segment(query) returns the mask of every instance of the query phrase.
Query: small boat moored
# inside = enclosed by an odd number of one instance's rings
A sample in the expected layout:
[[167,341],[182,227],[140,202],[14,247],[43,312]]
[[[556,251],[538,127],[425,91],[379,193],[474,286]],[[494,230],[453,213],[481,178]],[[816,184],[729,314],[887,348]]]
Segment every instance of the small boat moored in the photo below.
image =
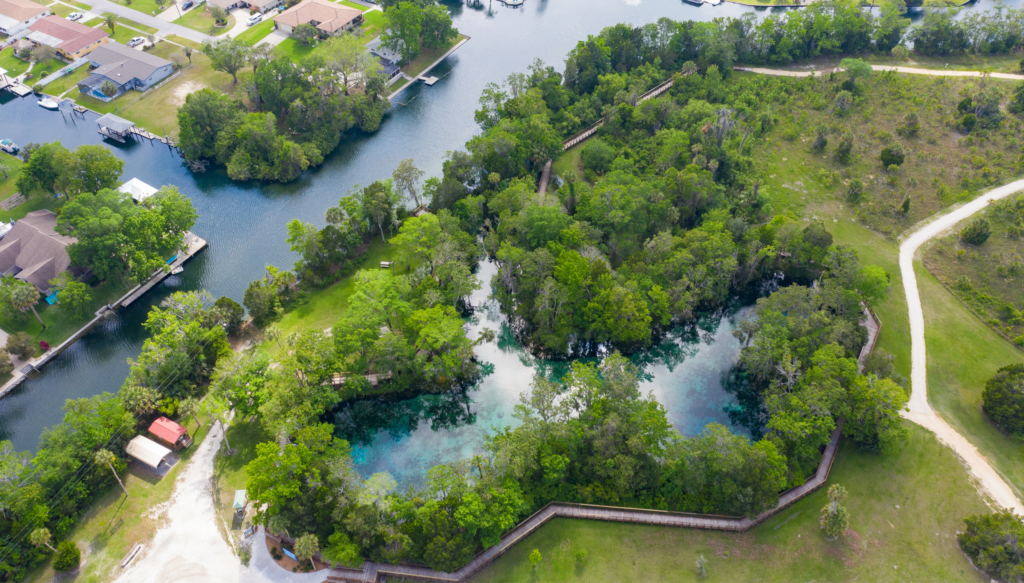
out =
[[38,101],[38,105],[46,109],[51,110],[57,110],[59,106],[57,102],[47,97],[42,99]]
[[183,266],[180,266],[173,268],[170,273],[173,275],[175,275],[179,274],[183,272]]
[[15,155],[20,151],[20,147],[11,140],[9,139],[0,140],[0,150],[10,154]]

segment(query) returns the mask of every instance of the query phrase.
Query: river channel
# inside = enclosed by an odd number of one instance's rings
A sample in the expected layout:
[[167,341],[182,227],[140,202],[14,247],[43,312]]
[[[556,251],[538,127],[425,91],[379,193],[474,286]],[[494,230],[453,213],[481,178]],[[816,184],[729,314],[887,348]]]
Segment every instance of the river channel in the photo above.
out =
[[[430,88],[417,84],[401,94],[376,134],[351,137],[316,170],[307,172],[297,181],[285,185],[232,183],[221,170],[192,175],[168,147],[146,140],[120,145],[103,141],[96,131],[95,114],[71,117],[40,109],[33,99],[0,94],[0,136],[19,143],[59,141],[71,149],[81,144],[105,143],[125,160],[124,180],[135,177],[155,186],[174,184],[191,199],[201,216],[192,231],[208,240],[210,247],[186,265],[185,273],[171,278],[117,316],[97,327],[46,367],[43,373],[0,401],[0,439],[10,439],[18,450],[35,450],[41,430],[60,421],[64,400],[117,391],[128,373],[127,359],[138,355],[146,335],[141,325],[149,308],[175,290],[207,289],[215,298],[225,294],[240,301],[246,284],[260,275],[267,264],[290,268],[295,258],[287,247],[285,223],[294,218],[323,225],[323,212],[356,185],[387,177],[401,159],[412,158],[429,175],[440,175],[444,152],[461,148],[479,129],[472,116],[485,83],[499,82],[512,72],[523,71],[537,57],[561,69],[564,57],[577,41],[619,21],[639,25],[662,18],[701,20],[739,15],[752,9],[733,4],[697,7],[678,0],[527,0],[523,8],[507,8],[495,0],[478,8],[449,4],[457,28],[472,39],[432,72],[442,80]],[[433,464],[463,457],[479,449],[486,431],[512,422],[510,410],[536,370],[557,376],[557,367],[534,362],[503,329],[498,342],[478,349],[479,358],[494,368],[463,403],[430,403],[430,398],[407,404],[410,414],[371,423],[365,418],[355,454],[364,474],[387,469],[407,484]],[[645,384],[668,409],[672,423],[683,433],[694,434],[709,421],[728,422],[722,408],[728,400],[721,388],[720,375],[734,361],[738,348],[729,331],[735,317],[731,316],[668,340],[641,359],[650,380]],[[473,297],[478,325],[502,329],[498,310],[487,302],[487,285]],[[480,266],[484,283],[489,281],[490,264]],[[368,434],[366,427],[382,428]]]

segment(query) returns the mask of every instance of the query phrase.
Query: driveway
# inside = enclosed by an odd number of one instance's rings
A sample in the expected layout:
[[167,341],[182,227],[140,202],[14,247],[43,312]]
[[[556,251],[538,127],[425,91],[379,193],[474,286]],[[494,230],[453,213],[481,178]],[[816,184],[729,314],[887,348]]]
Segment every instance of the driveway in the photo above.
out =
[[289,34],[284,32],[279,29],[276,29],[257,44],[261,45],[266,44],[270,46],[276,46],[288,38],[289,38]]
[[914,269],[914,254],[922,244],[985,208],[991,201],[1001,199],[1024,189],[1024,180],[1019,180],[983,194],[971,202],[933,220],[916,231],[901,244],[899,261],[909,312],[912,348],[911,395],[908,406],[909,412],[902,413],[904,417],[934,432],[941,441],[949,445],[967,463],[969,470],[977,479],[982,487],[1000,507],[1012,509],[1019,514],[1024,514],[1024,508],[1011,489],[977,449],[938,415],[931,407],[927,397],[927,367],[924,317]]
[[[235,17],[235,24],[232,29],[223,35],[232,39],[249,28],[246,22],[250,15],[248,10],[243,8],[237,8],[230,11],[230,14]],[[277,14],[276,10],[273,10],[264,15],[264,20],[270,19]]]

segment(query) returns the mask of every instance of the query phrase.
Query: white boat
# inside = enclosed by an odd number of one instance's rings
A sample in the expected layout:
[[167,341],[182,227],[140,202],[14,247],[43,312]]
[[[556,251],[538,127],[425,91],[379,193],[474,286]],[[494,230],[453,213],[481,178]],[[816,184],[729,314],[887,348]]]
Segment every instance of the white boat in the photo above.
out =
[[170,273],[175,275],[179,274],[183,272],[183,266],[179,266],[172,269]]
[[3,151],[13,155],[16,155],[20,150],[19,146],[9,139],[0,140],[0,151]]
[[53,100],[49,98],[45,98],[38,101],[38,105],[46,109],[51,110],[58,110],[58,103]]

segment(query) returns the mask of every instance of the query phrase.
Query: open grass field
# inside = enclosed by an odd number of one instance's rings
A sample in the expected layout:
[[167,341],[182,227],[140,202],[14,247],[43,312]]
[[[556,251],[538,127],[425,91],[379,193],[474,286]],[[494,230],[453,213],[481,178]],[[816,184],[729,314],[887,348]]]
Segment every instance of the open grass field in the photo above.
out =
[[[245,75],[251,74],[251,68],[239,71],[239,85],[233,85],[231,75],[213,70],[208,59],[198,52],[192,54],[192,65],[186,64],[181,70],[181,75],[158,89],[152,90],[144,96],[136,91],[131,91],[117,99],[118,109],[116,114],[132,121],[141,127],[160,135],[169,135],[175,138],[178,134],[177,109],[184,101],[188,94],[206,87],[232,95],[240,88]],[[80,104],[100,113],[115,113],[114,105],[73,91],[67,95]],[[160,43],[151,51],[155,54],[166,57],[164,53],[180,52],[180,48],[168,43]]]
[[975,219],[973,218],[961,222],[946,236],[933,242],[924,250],[923,259],[925,266],[951,293],[969,306],[977,316],[990,325],[993,330],[1024,348],[1024,324],[1002,308],[1004,302],[1013,305],[1016,310],[1024,310],[1024,248],[1024,240],[1017,234],[1009,212],[1005,211],[1011,201],[1018,200],[1024,203],[1024,195],[1018,195],[1001,203],[999,207],[990,207],[985,215],[990,225],[991,235],[982,245],[973,245],[959,240],[958,233]]
[[90,76],[93,68],[87,64],[80,67],[70,74],[59,78],[48,84],[44,88],[45,93],[49,95],[59,96],[69,90],[77,91],[77,84]]
[[29,63],[17,57],[14,52],[13,48],[9,47],[0,52],[0,67],[6,70],[11,77],[20,75],[28,69]]
[[235,38],[239,41],[249,46],[254,46],[274,31],[274,22],[271,18],[249,28],[240,34]]
[[[988,512],[955,455],[925,430],[912,425],[910,444],[898,455],[888,456],[862,452],[844,441],[832,469],[829,482],[841,484],[849,491],[850,530],[842,540],[826,541],[819,528],[818,515],[827,500],[825,486],[747,533],[739,534],[556,518],[510,550],[473,580],[480,583],[610,581],[844,581],[903,582],[961,581],[982,582],[990,580],[975,570],[957,547],[956,531],[963,528],[963,516]],[[698,580],[694,564],[700,554],[708,560],[708,576]],[[532,570],[527,557],[534,548],[540,551],[543,561]],[[579,548],[588,552],[582,566],[575,565],[574,554]]]
[[[76,583],[98,583],[109,581],[117,570],[117,565],[137,542],[147,543],[154,537],[160,523],[159,506],[170,500],[175,481],[207,434],[210,424],[205,420],[198,430],[193,420],[181,421],[195,440],[190,447],[179,452],[180,460],[165,476],[159,477],[137,462],[132,462],[122,479],[130,495],[127,499],[116,483],[108,492],[99,498],[89,511],[76,525],[71,535],[82,553],[82,565],[73,579]],[[39,583],[65,580],[55,573],[48,563],[28,574],[24,581]]]
[[[48,75],[67,65],[64,61],[54,58],[42,63],[36,63],[25,79],[24,84],[30,87],[37,83]],[[23,72],[27,69],[27,65],[20,70]],[[17,57],[13,58],[20,61]],[[0,67],[4,66],[0,63]]]
[[363,14],[364,21],[360,29],[360,33],[365,44],[371,41],[382,33],[385,27],[385,17],[382,11],[376,10],[368,11]]
[[189,46],[196,50],[201,50],[202,46],[201,44],[194,41],[177,36],[172,34],[167,36],[165,40],[184,46]]
[[63,0],[64,3],[72,5],[82,10],[91,10],[93,6],[74,0]]
[[304,45],[292,37],[289,37],[275,47],[275,54],[286,57],[294,63],[299,63],[314,50],[317,43],[315,42],[308,45]]
[[30,198],[24,203],[10,211],[5,211],[0,208],[0,221],[7,222],[23,218],[30,212],[42,209],[47,209],[55,211],[63,204],[64,198],[57,199],[50,195],[44,195],[36,194]]
[[0,200],[4,200],[11,196],[17,192],[16,181],[20,173],[20,169],[23,163],[20,159],[4,152],[0,152],[0,164],[6,168],[6,177],[0,172]]
[[339,0],[338,3],[348,7],[356,9],[364,12],[368,10],[367,6],[345,0]]
[[436,61],[456,44],[463,40],[465,36],[460,34],[449,46],[437,49],[423,49],[418,57],[406,65],[401,68],[403,72],[413,78],[415,78],[426,70]]
[[[123,44],[127,44],[132,39],[136,37],[146,37],[147,33],[127,26],[119,20],[118,21],[113,32],[109,36],[111,40]],[[109,32],[109,30],[104,26],[103,28]]]
[[[146,14],[155,15],[162,11],[154,0],[113,0],[117,3]],[[174,10],[173,5],[172,7],[169,2],[164,4],[164,10]]]
[[180,18],[174,21],[174,23],[213,36],[219,36],[231,30],[235,24],[235,18],[232,14],[228,16],[227,24],[222,27],[215,26],[215,20],[205,9],[197,8],[190,11]]
[[102,25],[105,20],[101,17],[95,17],[83,23],[85,26],[92,27],[96,27]]
[[145,25],[133,20],[126,18],[122,17],[118,17],[118,24],[124,25],[149,33],[155,33],[159,31],[156,28]]
[[[961,78],[934,78],[916,75],[892,75],[877,73],[864,82],[864,97],[841,118],[830,114],[831,104],[816,110],[819,80],[787,81],[794,84],[793,95],[777,115],[778,125],[755,148],[754,157],[762,172],[761,188],[776,202],[775,209],[801,213],[808,205],[833,204],[852,206],[845,200],[849,182],[857,178],[865,184],[862,200],[853,206],[857,218],[891,239],[938,210],[971,198],[979,192],[1014,179],[1021,171],[1010,145],[1020,143],[1021,124],[1007,124],[1007,128],[965,136],[949,124],[964,91],[973,94],[979,90],[979,81]],[[878,160],[880,151],[888,141],[900,142],[906,150],[906,160],[891,178]],[[843,128],[854,135],[853,150],[849,164],[840,164],[833,156]],[[895,136],[908,111],[918,114],[921,127],[915,137],[903,138]],[[824,153],[813,152],[814,130],[820,126],[830,128]],[[990,80],[986,83],[1005,94],[1015,84]],[[906,216],[896,211],[906,194],[911,202]],[[837,84],[846,78],[841,73],[825,83]]]
[[[48,328],[44,330],[31,312],[27,312],[17,319],[0,318],[0,328],[10,333],[25,331],[36,340],[46,341],[52,346],[56,346],[65,340],[93,318],[100,307],[117,299],[129,291],[117,282],[106,281],[91,288],[92,299],[82,317],[74,317],[58,304],[48,305],[41,297],[35,308]],[[30,202],[41,197],[35,197],[23,206],[28,206]]]
[[54,14],[62,17],[66,17],[70,14],[79,10],[79,9],[60,3],[56,3],[48,7]]

